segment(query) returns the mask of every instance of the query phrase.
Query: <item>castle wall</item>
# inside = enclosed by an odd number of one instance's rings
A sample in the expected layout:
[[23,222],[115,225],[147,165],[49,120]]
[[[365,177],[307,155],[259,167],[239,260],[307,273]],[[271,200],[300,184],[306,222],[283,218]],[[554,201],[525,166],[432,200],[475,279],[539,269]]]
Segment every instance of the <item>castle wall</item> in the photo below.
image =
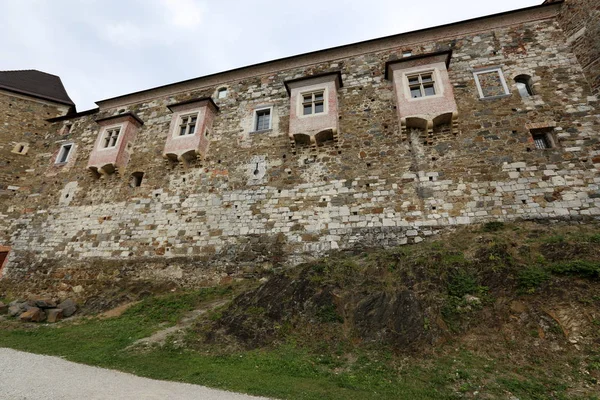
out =
[[576,55],[583,69],[586,78],[591,86],[594,93],[600,94],[600,3],[595,0],[567,0],[561,5],[561,9],[558,20],[567,38],[567,43]]
[[[315,61],[225,82],[212,82],[169,95],[162,88],[144,101],[144,93],[127,99],[102,102],[100,113],[52,124],[47,134],[57,134],[66,123],[74,125],[64,138],[78,145],[68,164],[59,167],[52,165],[51,147],[38,164],[49,166],[29,178],[30,192],[14,195],[8,203],[0,239],[12,247],[5,273],[17,277],[44,263],[73,264],[88,259],[139,260],[189,257],[210,264],[229,263],[242,270],[245,266],[290,264],[334,250],[362,246],[386,246],[419,241],[445,227],[493,220],[600,217],[600,112],[596,98],[584,83],[583,70],[566,43],[567,39],[555,18],[543,17],[529,21],[504,19],[503,23],[444,39],[425,34],[420,42],[410,35],[410,51],[416,55],[452,48],[452,57],[448,70],[459,115],[456,130],[440,127],[425,141],[423,131],[411,130],[401,136],[393,83],[385,78],[385,63],[399,57],[409,44],[396,42],[392,47],[323,61],[320,54]],[[292,147],[288,136],[290,100],[283,82],[305,76],[341,71],[343,86],[338,89],[338,138],[315,148]],[[162,156],[172,117],[167,105],[212,95],[220,110],[215,116],[206,157],[185,164],[166,161]],[[138,130],[128,165],[116,174],[97,179],[86,172],[86,165],[100,128],[93,120],[130,111],[145,122]],[[501,67],[510,93],[496,98],[480,99],[472,71],[488,66]],[[253,110],[272,105],[272,130],[253,133]],[[531,76],[535,95],[522,99],[513,78],[524,73]],[[530,130],[547,129],[555,148],[536,149]],[[132,172],[145,173],[140,187],[130,185]],[[218,100],[216,90],[226,84],[229,96]]]

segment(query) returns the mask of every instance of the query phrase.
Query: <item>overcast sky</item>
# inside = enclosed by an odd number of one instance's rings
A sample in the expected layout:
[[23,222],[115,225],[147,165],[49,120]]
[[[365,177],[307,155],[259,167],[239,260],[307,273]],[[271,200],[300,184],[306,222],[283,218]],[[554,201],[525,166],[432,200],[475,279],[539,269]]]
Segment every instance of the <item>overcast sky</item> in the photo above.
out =
[[68,92],[80,111],[96,107],[94,101],[247,65],[331,47],[541,4],[543,0],[423,0],[419,1],[393,0],[367,1],[363,0],[307,1],[227,0],[0,0],[0,35],[3,39],[0,54],[0,70],[36,69],[60,76]]

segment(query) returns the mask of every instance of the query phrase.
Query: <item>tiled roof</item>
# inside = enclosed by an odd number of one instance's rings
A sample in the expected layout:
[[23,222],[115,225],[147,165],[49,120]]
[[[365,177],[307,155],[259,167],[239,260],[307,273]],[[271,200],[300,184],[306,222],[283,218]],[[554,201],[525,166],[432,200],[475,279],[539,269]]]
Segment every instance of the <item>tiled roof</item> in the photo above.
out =
[[50,74],[35,70],[17,70],[15,71],[0,71],[0,89],[4,89],[10,91],[56,102],[63,104],[74,106],[73,102],[68,95],[59,76]]

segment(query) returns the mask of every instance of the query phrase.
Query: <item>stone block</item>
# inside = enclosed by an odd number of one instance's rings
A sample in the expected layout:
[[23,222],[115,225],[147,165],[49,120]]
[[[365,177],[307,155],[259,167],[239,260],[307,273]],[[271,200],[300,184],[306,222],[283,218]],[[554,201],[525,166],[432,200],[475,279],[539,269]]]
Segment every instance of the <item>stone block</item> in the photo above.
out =
[[62,313],[65,318],[72,316],[77,310],[77,306],[75,302],[74,301],[70,299],[66,299],[57,306],[57,308],[62,310],[64,312]]
[[35,307],[31,307],[30,309],[22,313],[19,317],[21,321],[26,322],[41,322],[45,320],[46,316],[45,312],[43,311],[39,308]]
[[50,299],[38,299],[34,301],[34,302],[35,307],[42,308],[40,309],[55,308],[57,303]]
[[17,304],[9,306],[8,310],[8,314],[13,317],[20,315],[23,311],[23,309]]
[[59,308],[54,308],[46,310],[47,316],[47,322],[51,323],[55,323],[63,318],[63,310]]

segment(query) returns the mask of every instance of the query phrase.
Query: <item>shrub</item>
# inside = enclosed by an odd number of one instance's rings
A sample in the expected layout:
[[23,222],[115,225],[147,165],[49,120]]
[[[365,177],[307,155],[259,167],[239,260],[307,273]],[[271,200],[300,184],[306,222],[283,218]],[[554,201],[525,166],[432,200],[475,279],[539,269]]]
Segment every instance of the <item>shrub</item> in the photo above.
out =
[[592,279],[600,279],[600,263],[583,260],[577,260],[573,261],[554,264],[550,266],[550,271],[555,274],[566,275],[579,276]]
[[448,295],[453,296],[460,298],[467,294],[475,295],[481,293],[487,289],[479,285],[476,277],[467,271],[463,270],[459,270],[451,275],[449,279],[448,286]]
[[502,230],[505,226],[503,222],[499,221],[491,221],[486,223],[485,223],[481,229],[485,232],[494,232]]
[[537,266],[532,266],[524,269],[519,272],[517,279],[519,288],[531,293],[541,286],[545,282],[550,279],[550,275],[547,270],[541,267]]

